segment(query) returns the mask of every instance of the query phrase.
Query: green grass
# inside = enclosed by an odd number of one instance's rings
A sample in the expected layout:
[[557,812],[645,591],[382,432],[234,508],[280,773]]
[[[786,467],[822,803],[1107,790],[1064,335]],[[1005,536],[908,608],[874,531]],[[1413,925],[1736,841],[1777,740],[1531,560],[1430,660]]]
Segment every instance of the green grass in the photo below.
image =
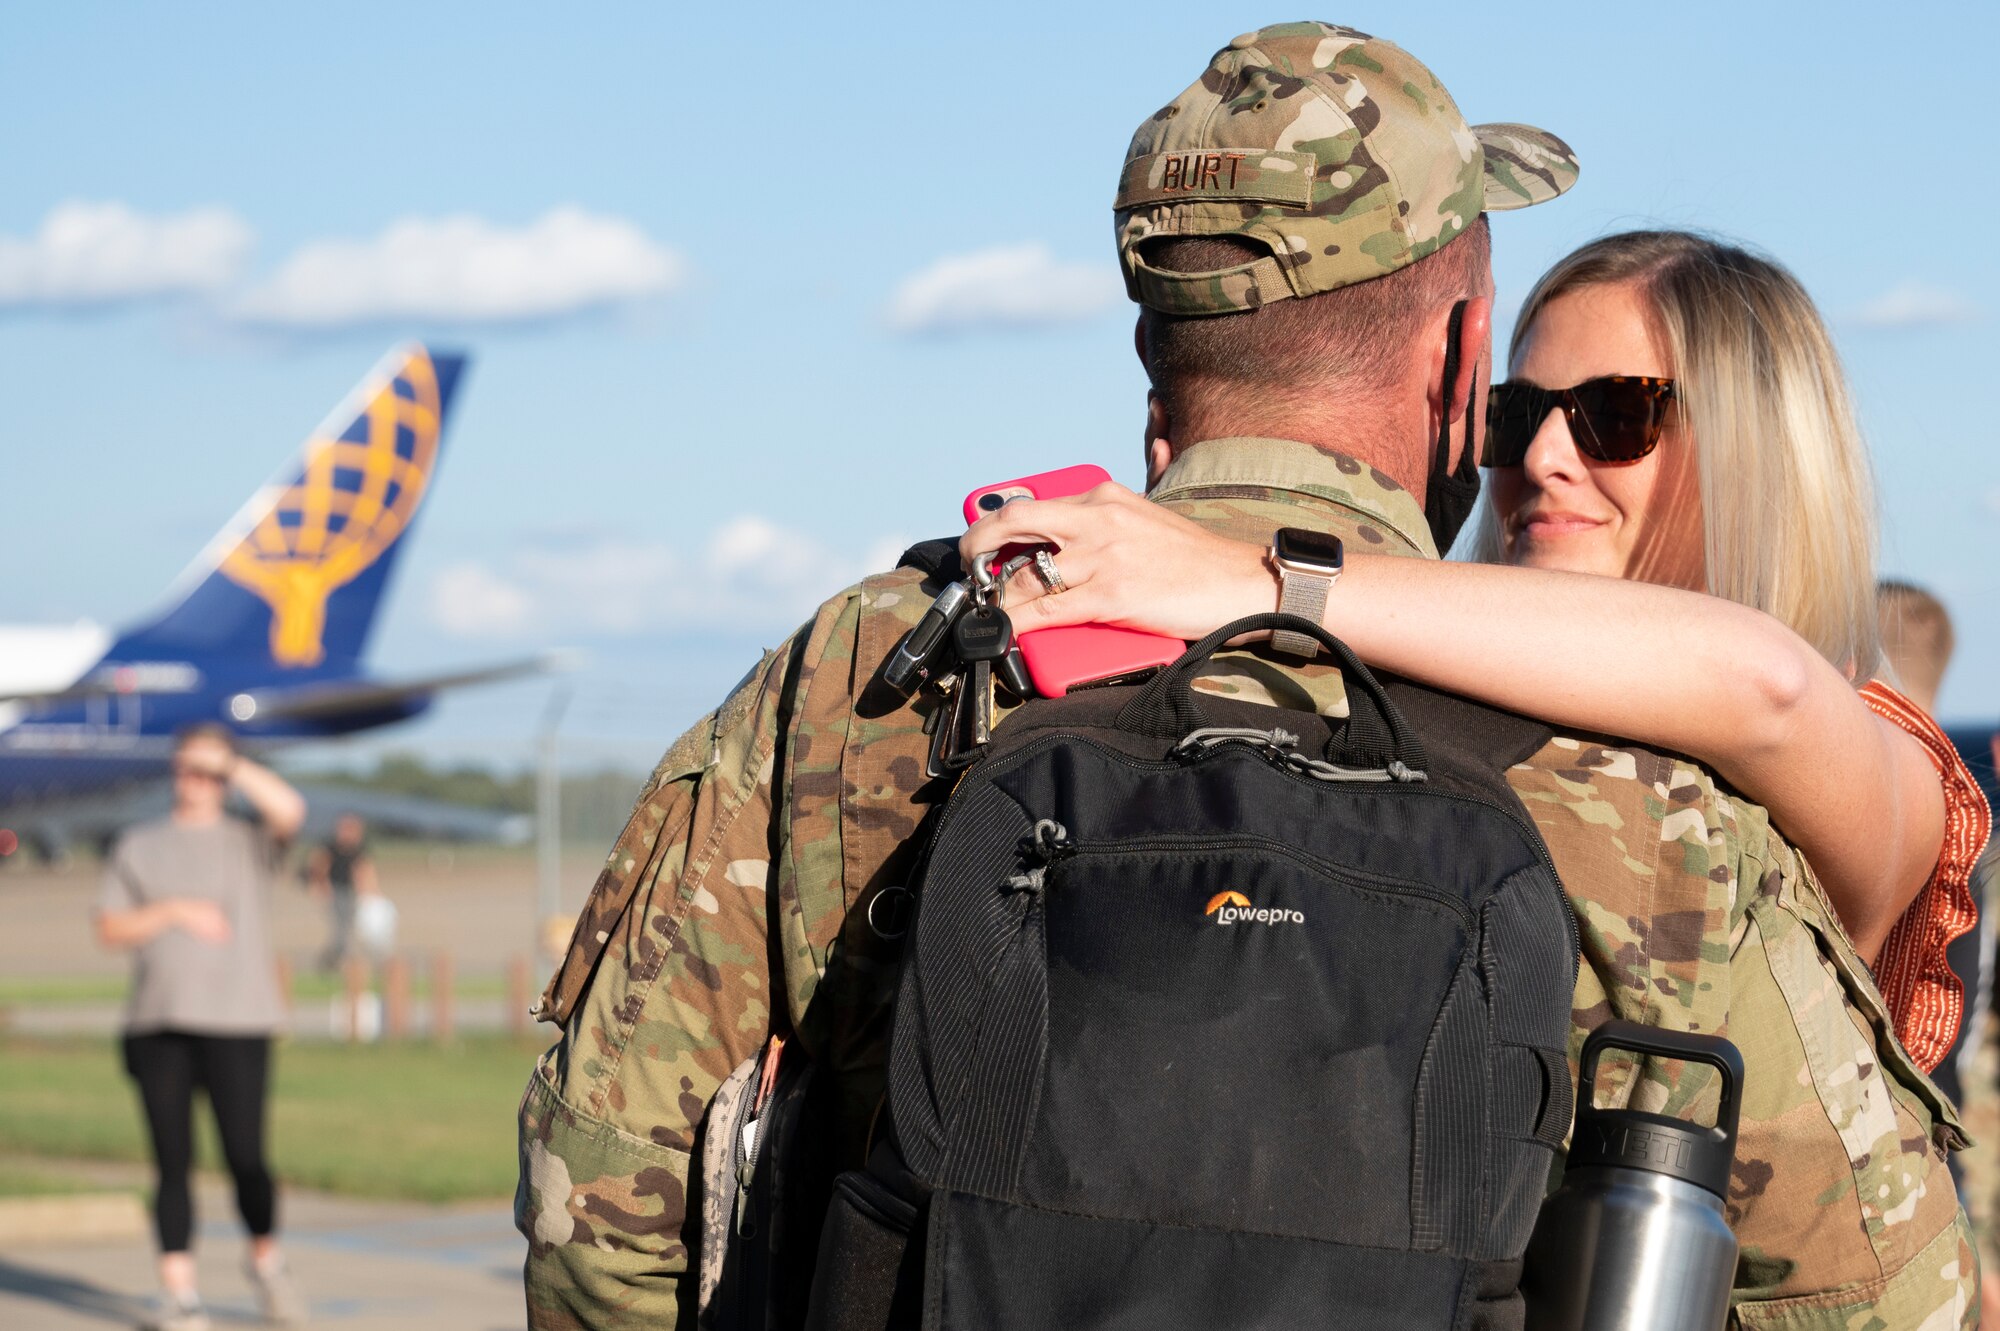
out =
[[114,1191],[136,1191],[136,1189],[115,1189],[67,1176],[52,1168],[44,1168],[14,1160],[0,1160],[0,1199],[65,1195]]
[[[130,981],[123,975],[36,977],[0,977],[0,1007],[120,1002],[125,998]],[[293,977],[293,997],[296,1002],[324,1001],[344,991],[340,976],[310,970]],[[506,994],[505,978],[501,975],[476,974],[454,977],[454,993],[461,999],[501,998]],[[430,992],[430,980],[421,968],[413,968],[410,991],[414,1000],[426,999]]]
[[[416,1042],[372,1046],[288,1042],[277,1049],[270,1116],[272,1165],[282,1179],[299,1186],[354,1195],[437,1201],[493,1198],[511,1193],[515,1175],[513,1114],[533,1061],[535,1045],[499,1037],[468,1038],[444,1047]],[[147,1155],[136,1097],[120,1066],[116,1044],[107,1040],[44,1041],[16,1038],[0,1041],[0,1151],[21,1155],[144,1161]],[[206,1167],[219,1167],[220,1155],[208,1116],[203,1112],[199,1158]]]

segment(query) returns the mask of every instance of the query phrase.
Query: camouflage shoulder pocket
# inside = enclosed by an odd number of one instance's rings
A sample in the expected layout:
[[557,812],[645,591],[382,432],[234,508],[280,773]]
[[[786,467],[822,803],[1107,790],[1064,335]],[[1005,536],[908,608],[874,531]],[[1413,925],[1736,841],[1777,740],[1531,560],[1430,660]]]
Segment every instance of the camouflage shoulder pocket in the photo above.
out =
[[[1895,1277],[1957,1225],[1960,1213],[1947,1169],[1946,1150],[1962,1140],[1953,1110],[1897,1043],[1881,995],[1808,877],[1789,875],[1778,895],[1758,895],[1747,912],[1776,995],[1770,1006],[1746,1005],[1759,967],[1735,965],[1730,1036],[1743,1048],[1746,1067],[1767,1069],[1760,1083],[1754,1071],[1745,1092],[1746,1120],[1737,1155],[1746,1190],[1732,1190],[1731,1206],[1749,1208],[1731,1217],[1747,1251],[1762,1250],[1762,1261],[1739,1268],[1738,1283],[1762,1293],[1808,1298],[1806,1307],[1871,1276]],[[1851,1216],[1851,1222],[1809,1229],[1800,1218],[1824,1210]],[[1799,1326],[1847,1326],[1845,1322],[1798,1321]],[[1762,1267],[1769,1280],[1744,1278]],[[1748,1020],[1754,1007],[1765,1020]]]
[[700,719],[671,745],[652,774],[578,916],[563,958],[531,1013],[539,1020],[563,1026],[586,990],[599,961],[639,887],[670,843],[684,834],[692,812],[698,779],[708,766],[715,747],[718,713],[712,712]]
[[1876,1050],[1894,1088],[1915,1108],[1920,1106],[1931,1129],[1930,1135],[1941,1150],[1959,1149],[1968,1142],[1954,1106],[1911,1056],[1896,1036],[1894,1020],[1869,968],[1853,946],[1811,868],[1801,857],[1801,882],[1788,901],[1796,914],[1809,928],[1840,978],[1849,1000],[1876,1034]]

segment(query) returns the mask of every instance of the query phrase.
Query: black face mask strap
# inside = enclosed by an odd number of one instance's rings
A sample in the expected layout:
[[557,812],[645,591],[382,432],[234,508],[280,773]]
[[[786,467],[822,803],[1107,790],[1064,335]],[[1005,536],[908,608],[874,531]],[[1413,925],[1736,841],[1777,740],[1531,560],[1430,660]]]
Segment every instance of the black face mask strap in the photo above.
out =
[[[1442,389],[1443,396],[1440,422],[1431,474],[1431,485],[1434,490],[1441,479],[1450,474],[1450,431],[1449,398],[1454,390],[1461,354],[1463,318],[1469,302],[1461,301],[1453,305],[1448,324],[1448,342],[1443,366]],[[1470,404],[1468,404],[1468,457],[1470,453]]]
[[1468,302],[1460,301],[1452,309],[1448,329],[1448,340],[1443,369],[1443,401],[1433,463],[1428,481],[1424,516],[1439,555],[1447,553],[1474,509],[1480,488],[1477,452],[1477,426],[1473,409],[1477,399],[1476,369],[1466,412],[1465,448],[1458,469],[1449,472],[1451,442],[1449,396],[1454,389],[1462,355],[1463,320]]
[[1476,366],[1470,384],[1466,411],[1465,446],[1455,478],[1464,481],[1470,480],[1476,483],[1480,452],[1479,414],[1475,409],[1479,400],[1477,371]]

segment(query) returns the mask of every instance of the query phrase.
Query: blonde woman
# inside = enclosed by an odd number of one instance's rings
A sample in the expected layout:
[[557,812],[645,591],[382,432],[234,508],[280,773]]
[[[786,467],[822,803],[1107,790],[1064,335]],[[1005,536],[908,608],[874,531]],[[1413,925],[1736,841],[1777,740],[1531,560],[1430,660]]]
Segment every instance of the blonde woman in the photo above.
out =
[[[1874,527],[1870,474],[1835,351],[1811,300],[1787,270],[1741,249],[1685,232],[1636,232],[1598,240],[1558,264],[1532,292],[1516,325],[1509,381],[1491,388],[1484,462],[1492,469],[1475,565],[1349,553],[1324,621],[1367,661],[1418,681],[1543,718],[1564,728],[1616,734],[1697,757],[1764,806],[1813,862],[1859,951],[1874,964],[1905,1044],[1925,1068],[1936,1066],[1957,1030],[1963,997],[1943,950],[1975,917],[1966,882],[1987,833],[1987,812],[1969,773],[1931,721],[1881,680],[1874,602]],[[1059,546],[1065,594],[1050,597],[1028,569],[1008,588],[1017,629],[1097,621],[1192,638],[1275,604],[1275,580],[1262,548],[1216,536],[1116,486],[1073,499],[1012,503],[967,533],[966,552],[1025,542]]]

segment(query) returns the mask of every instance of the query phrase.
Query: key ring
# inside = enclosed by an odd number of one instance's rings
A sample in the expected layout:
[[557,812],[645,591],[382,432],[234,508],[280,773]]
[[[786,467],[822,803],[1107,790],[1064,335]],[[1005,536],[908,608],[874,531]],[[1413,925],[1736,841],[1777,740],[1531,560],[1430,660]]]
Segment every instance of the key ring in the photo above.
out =
[[1034,561],[1032,556],[1027,554],[1017,555],[1003,564],[997,575],[990,569],[990,563],[998,555],[996,550],[977,555],[972,563],[972,579],[976,591],[985,603],[1000,606],[1004,600],[1006,583],[1021,569]]
[[990,567],[991,561],[999,554],[996,550],[978,553],[971,562],[971,575],[975,590],[984,596],[992,596],[996,582],[995,576]]

